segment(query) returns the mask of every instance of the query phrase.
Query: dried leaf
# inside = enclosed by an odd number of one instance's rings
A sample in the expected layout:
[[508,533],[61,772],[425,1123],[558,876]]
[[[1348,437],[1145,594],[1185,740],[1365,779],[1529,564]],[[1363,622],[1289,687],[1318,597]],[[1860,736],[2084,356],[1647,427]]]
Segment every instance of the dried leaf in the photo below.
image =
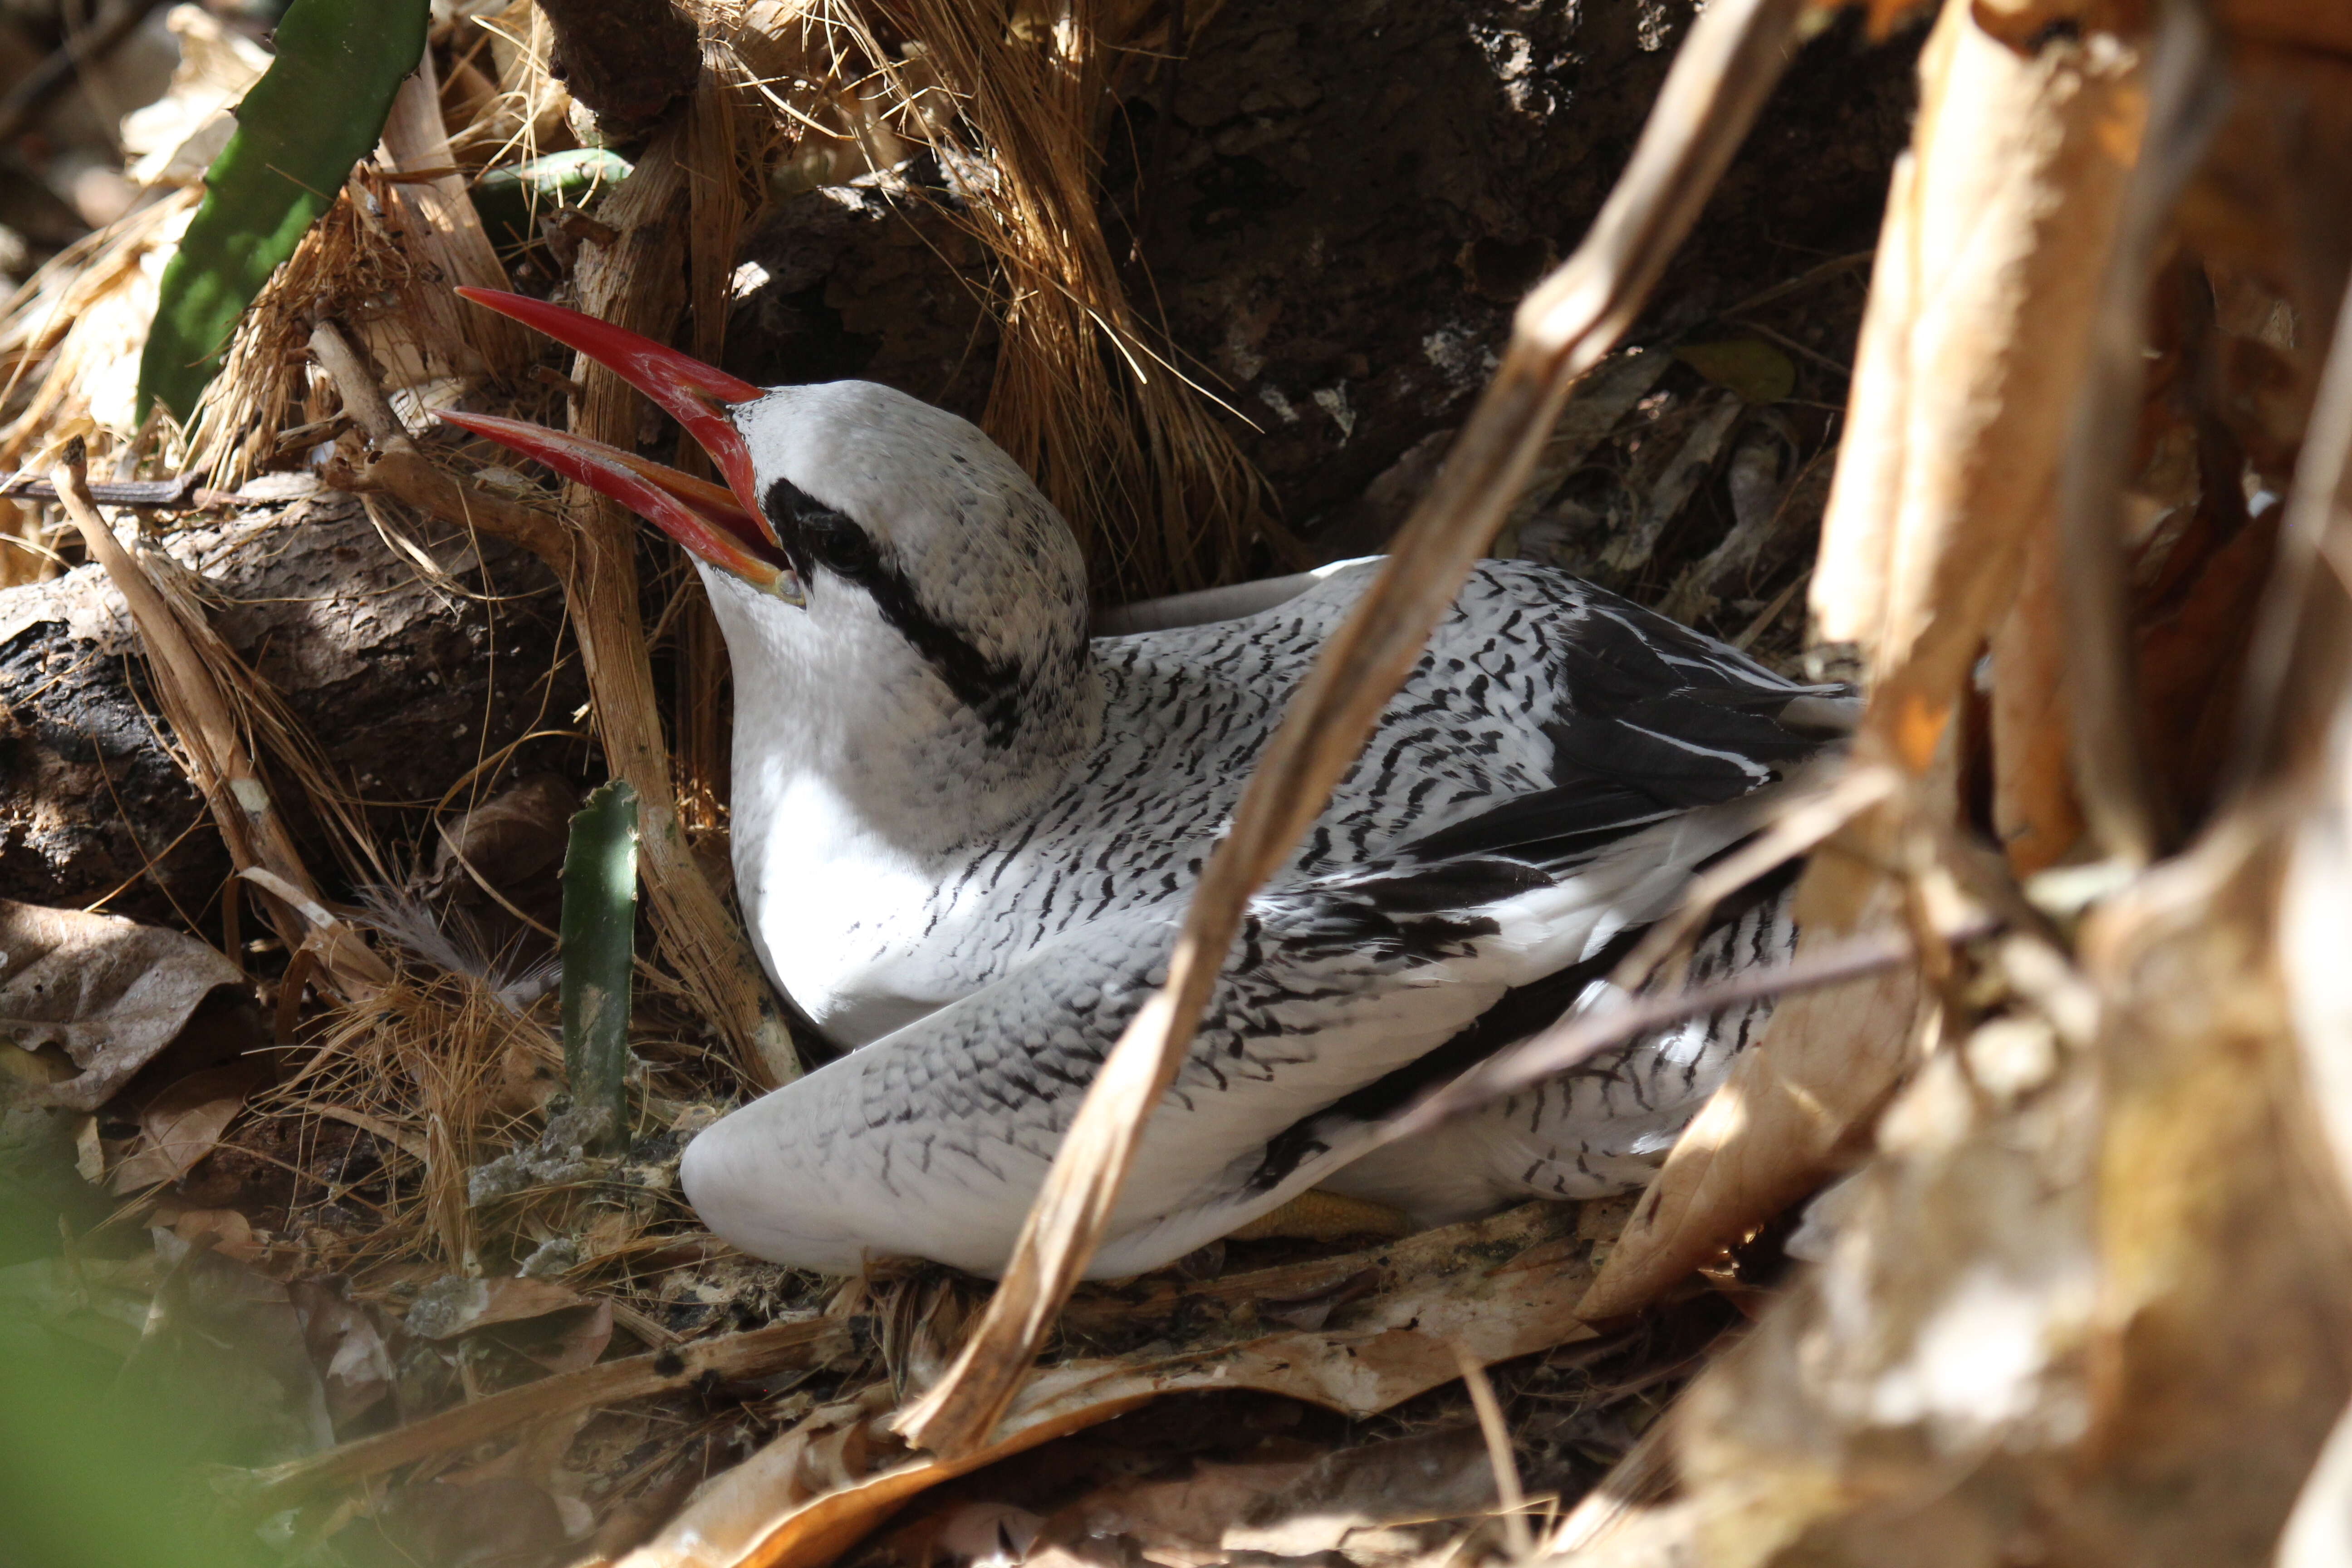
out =
[[349,1300],[341,1291],[317,1280],[298,1280],[288,1288],[301,1322],[304,1341],[324,1384],[329,1415],[339,1431],[376,1407],[393,1394],[398,1377],[390,1352],[371,1310]]
[[267,1069],[257,1062],[240,1061],[193,1074],[159,1091],[140,1111],[139,1121],[147,1144],[115,1169],[111,1189],[120,1194],[160,1183],[179,1181],[213,1151],[248,1096],[269,1078]]
[[1496,1479],[1486,1442],[1474,1426],[1423,1433],[1342,1450],[1314,1462],[1287,1485],[1263,1494],[1226,1517],[1230,1521],[1212,1541],[1225,1551],[1255,1552],[1293,1558],[1347,1549],[1353,1532],[1428,1521],[1465,1518],[1488,1511],[1497,1505]]
[[566,847],[569,818],[581,808],[578,796],[570,782],[556,773],[539,773],[526,778],[465,814],[454,826],[442,826],[435,866],[436,880],[446,884],[466,878],[468,871],[502,890],[559,864]]
[[1755,406],[1780,402],[1794,395],[1797,378],[1795,365],[1784,351],[1760,339],[1751,337],[1678,346],[1673,356],[1688,364],[1711,382],[1735,394],[1743,403]]
[[834,1318],[814,1318],[770,1324],[762,1328],[591,1367],[494,1394],[474,1403],[256,1475],[250,1497],[263,1509],[286,1508],[339,1483],[361,1480],[435,1455],[460,1450],[527,1424],[599,1405],[614,1404],[689,1384],[707,1377],[750,1378],[842,1355],[851,1347],[848,1325]]
[[1654,474],[1631,526],[1610,542],[1601,558],[1605,565],[1619,573],[1635,573],[1649,562],[1666,529],[1713,468],[1731,431],[1746,410],[1738,397],[1712,394],[1712,405],[1696,409],[1684,435]]
[[183,1211],[172,1223],[172,1235],[195,1249],[212,1251],[243,1264],[258,1263],[266,1251],[245,1215],[236,1209],[217,1208]]
[[[569,1373],[596,1363],[610,1342],[614,1329],[614,1312],[612,1300],[602,1298],[587,1310],[565,1314],[565,1320],[554,1323],[555,1331],[551,1338],[543,1334],[501,1333],[499,1339],[551,1373]],[[536,1328],[547,1325],[548,1320],[542,1319],[531,1325]]]
[[0,900],[0,1030],[26,1048],[54,1043],[64,1048],[82,1072],[46,1090],[51,1103],[74,1110],[95,1110],[178,1035],[198,1005],[218,987],[244,985],[244,976],[225,956],[193,937],[114,917]]
[[492,1475],[465,1485],[440,1479],[394,1489],[378,1512],[378,1525],[396,1561],[434,1564],[511,1564],[559,1563],[570,1532],[558,1500],[541,1484],[522,1477]]
[[1702,14],[1677,58],[1629,166],[1580,249],[1522,304],[1508,353],[1385,567],[1320,654],[1250,779],[1229,834],[1212,855],[1186,915],[1163,989],[1144,1005],[1104,1064],[1064,1140],[989,1308],[948,1376],[900,1419],[909,1438],[950,1456],[977,1449],[1007,1408],[1110,1216],[1145,1124],[1173,1075],[1253,891],[1291,855],[1516,500],[1575,380],[1606,353],[1637,312],[1780,74],[1800,7],[1791,0],[1720,0]]
[[819,1568],[922,1490],[990,1462],[1116,1416],[1169,1391],[1254,1388],[1359,1415],[1381,1411],[1461,1375],[1457,1345],[1484,1364],[1593,1335],[1569,1310],[1589,1275],[1571,1208],[1533,1204],[1494,1218],[1432,1232],[1369,1256],[1393,1259],[1399,1279],[1349,1306],[1336,1329],[1268,1335],[1181,1351],[1066,1363],[1043,1371],[1024,1388],[987,1446],[957,1458],[904,1458],[905,1447],[891,1437],[888,1384],[818,1411],[713,1484],[652,1541],[625,1560],[625,1568]]
[[1339,1449],[1328,1454],[1235,1462],[1196,1460],[1171,1476],[1164,1466],[1097,1487],[1038,1521],[1034,1515],[1004,1520],[987,1505],[956,1504],[891,1536],[891,1546],[903,1562],[923,1551],[984,1556],[993,1530],[1014,1542],[1024,1531],[1036,1541],[1025,1561],[1064,1568],[1101,1561],[1103,1542],[1160,1563],[1216,1563],[1248,1553],[1313,1562],[1320,1552],[1341,1552],[1357,1563],[1394,1556],[1419,1557],[1423,1538],[1396,1528],[1486,1515],[1497,1504],[1494,1471],[1476,1427],[1455,1426]]
[[124,173],[142,187],[161,183],[183,184],[196,181],[226,143],[236,124],[231,108],[269,67],[268,53],[195,5],[174,5],[166,19],[181,55],[163,97],[122,117],[121,147],[133,159]]

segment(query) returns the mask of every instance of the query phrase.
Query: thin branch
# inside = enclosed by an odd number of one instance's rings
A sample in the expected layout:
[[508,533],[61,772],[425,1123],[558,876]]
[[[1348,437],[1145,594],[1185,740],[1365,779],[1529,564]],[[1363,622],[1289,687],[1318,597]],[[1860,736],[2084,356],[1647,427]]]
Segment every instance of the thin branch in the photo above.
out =
[[1231,830],[1207,865],[1170,963],[1168,982],[1127,1028],[1079,1110],[984,1315],[948,1374],[896,1425],[913,1442],[951,1459],[981,1447],[1026,1378],[1065,1300],[1106,1233],[1148,1118],[1180,1065],[1253,892],[1294,852],[1517,496],[1575,381],[1603,357],[1635,316],[1779,78],[1790,51],[1802,0],[1715,0],[1691,30],[1629,165],[1580,249],[1520,306],[1507,357],[1379,576],[1316,662],[1248,785]]
[[2155,259],[2182,188],[2200,160],[2223,110],[2227,84],[2200,0],[2162,0],[2152,51],[2147,125],[2125,197],[2093,328],[2091,352],[2059,478],[2058,522],[2064,603],[2070,738],[2076,792],[2088,826],[2107,855],[2134,865],[2147,865],[2171,837],[2170,815],[2146,752],[2131,632],[2121,508],[2145,377],[2142,342]]
[[[1389,1144],[1429,1131],[1450,1120],[1582,1065],[1602,1053],[1686,1019],[1761,1000],[1828,987],[1883,972],[1914,961],[1919,950],[1908,931],[1892,931],[1836,944],[1812,956],[1769,968],[1753,969],[1706,987],[1645,997],[1616,1006],[1567,1018],[1432,1093],[1384,1131],[1381,1142]],[[1974,918],[1937,933],[1948,943],[1989,936],[2000,928],[1991,918]]]
[[327,481],[357,493],[386,493],[453,526],[490,533],[529,549],[562,578],[569,578],[575,552],[572,531],[555,516],[466,484],[436,468],[415,444],[357,352],[331,322],[320,321],[310,339],[312,351],[336,387],[345,409],[375,447],[375,456],[364,468],[331,461]]
[[814,1318],[773,1324],[726,1337],[586,1367],[507,1390],[392,1430],[250,1474],[245,1498],[257,1511],[282,1510],[322,1490],[472,1445],[529,1422],[593,1405],[613,1405],[691,1384],[703,1379],[739,1380],[810,1364],[849,1348],[848,1324],[835,1318]]
[[1516,1463],[1511,1436],[1498,1400],[1481,1363],[1468,1348],[1456,1341],[1452,1347],[1482,1433],[1496,1486],[1497,1509],[1504,1521],[1509,1560],[1515,1563],[1525,1562],[1533,1550],[1532,1534],[1527,1521],[1525,1494]]

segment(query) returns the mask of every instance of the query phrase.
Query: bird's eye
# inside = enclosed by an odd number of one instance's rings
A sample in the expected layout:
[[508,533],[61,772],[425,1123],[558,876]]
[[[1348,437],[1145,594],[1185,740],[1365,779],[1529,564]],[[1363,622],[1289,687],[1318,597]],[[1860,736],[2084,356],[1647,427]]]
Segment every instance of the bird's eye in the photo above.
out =
[[772,482],[765,496],[765,512],[796,568],[805,575],[808,566],[822,565],[846,578],[860,579],[878,563],[878,552],[871,536],[854,519],[824,504],[784,479]]
[[860,568],[872,564],[877,555],[872,540],[863,528],[841,513],[823,510],[801,518],[803,534],[812,559],[846,576],[857,576]]

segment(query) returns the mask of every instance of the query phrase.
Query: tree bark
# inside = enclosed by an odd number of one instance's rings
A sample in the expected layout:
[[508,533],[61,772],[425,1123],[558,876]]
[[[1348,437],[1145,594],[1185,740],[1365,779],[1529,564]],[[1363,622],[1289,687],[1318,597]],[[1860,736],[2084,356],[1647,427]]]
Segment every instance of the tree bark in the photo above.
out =
[[[346,785],[372,803],[367,817],[395,856],[407,847],[392,804],[436,803],[484,758],[535,731],[568,730],[583,693],[577,666],[559,654],[562,605],[551,575],[525,552],[488,536],[416,527],[409,541],[447,575],[440,585],[385,544],[356,498],[326,491],[279,513],[254,513],[172,535],[171,556],[203,577],[220,636],[286,700]],[[202,800],[171,757],[136,636],[101,570],[87,565],[51,581],[0,591],[0,896],[51,905],[83,905],[121,889],[109,908],[144,918],[200,920],[230,868]],[[353,876],[301,808],[305,792],[278,785],[270,795],[286,806],[305,859],[333,897],[348,892]],[[523,744],[507,766],[478,779],[484,795],[509,773],[551,769],[577,775],[588,761],[584,742],[545,735]]]

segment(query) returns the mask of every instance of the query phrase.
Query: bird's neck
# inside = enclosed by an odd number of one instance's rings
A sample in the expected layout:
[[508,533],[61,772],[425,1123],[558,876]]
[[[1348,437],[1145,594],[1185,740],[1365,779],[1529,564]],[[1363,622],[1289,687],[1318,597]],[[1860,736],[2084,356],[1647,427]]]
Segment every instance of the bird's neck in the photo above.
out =
[[813,627],[786,615],[754,614],[713,595],[734,671],[733,831],[740,840],[795,833],[794,817],[815,810],[833,841],[857,840],[872,854],[919,860],[1003,832],[1044,806],[1097,743],[1103,725],[1103,691],[1083,631],[1020,659],[993,663],[950,649],[914,647],[888,627]]

